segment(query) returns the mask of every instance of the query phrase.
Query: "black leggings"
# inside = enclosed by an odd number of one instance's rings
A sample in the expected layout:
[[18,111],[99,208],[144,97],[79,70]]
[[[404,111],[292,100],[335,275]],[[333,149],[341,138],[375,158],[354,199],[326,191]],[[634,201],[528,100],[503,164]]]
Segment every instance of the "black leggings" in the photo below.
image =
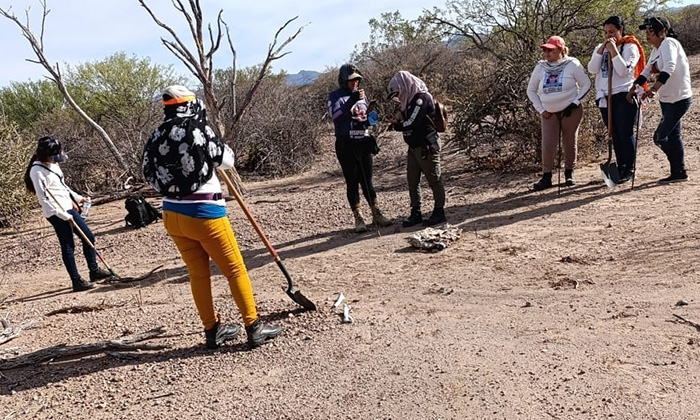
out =
[[358,185],[362,187],[363,194],[370,206],[374,205],[376,198],[376,193],[372,183],[372,177],[373,155],[368,149],[366,139],[354,139],[337,137],[335,145],[336,155],[341,166],[345,180],[347,189],[347,199],[352,209],[356,208],[360,202]]

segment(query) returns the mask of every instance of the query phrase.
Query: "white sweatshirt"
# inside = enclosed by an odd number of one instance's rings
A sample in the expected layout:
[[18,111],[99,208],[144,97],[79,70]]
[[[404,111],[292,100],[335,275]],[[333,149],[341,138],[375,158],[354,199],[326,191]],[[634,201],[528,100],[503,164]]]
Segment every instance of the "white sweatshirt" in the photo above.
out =
[[[612,59],[612,63],[614,71],[612,81],[612,94],[615,94],[629,91],[635,79],[635,68],[640,58],[640,53],[638,47],[632,43],[627,43],[619,46],[618,51],[622,48],[622,52]],[[607,50],[602,54],[597,53],[602,44],[598,44],[594,50],[592,57],[588,65],[588,72],[595,75],[596,100],[607,96],[608,85]]]
[[658,49],[654,48],[651,52],[645,68],[642,75],[648,79],[653,75],[657,75],[662,72],[668,73],[670,77],[666,82],[658,91],[658,95],[660,102],[669,103],[673,103],[692,97],[689,63],[686,55],[680,43],[675,39],[667,36],[661,43]]
[[[47,219],[53,216],[57,216],[64,221],[69,221],[72,217],[67,211],[73,208],[73,202],[70,196],[72,195],[75,200],[79,202],[83,201],[83,197],[68,187],[63,180],[63,173],[59,165],[55,163],[39,162],[34,162],[30,170],[30,177],[33,183],[39,203],[42,208],[42,214]],[[46,191],[49,190],[53,197]]]
[[541,114],[546,111],[552,113],[560,112],[573,103],[579,105],[584,96],[587,94],[591,86],[591,82],[580,63],[577,59],[572,58],[570,62],[566,65],[560,73],[552,72],[547,71],[543,62],[539,62],[535,67],[530,78],[527,90],[527,94],[535,109]]

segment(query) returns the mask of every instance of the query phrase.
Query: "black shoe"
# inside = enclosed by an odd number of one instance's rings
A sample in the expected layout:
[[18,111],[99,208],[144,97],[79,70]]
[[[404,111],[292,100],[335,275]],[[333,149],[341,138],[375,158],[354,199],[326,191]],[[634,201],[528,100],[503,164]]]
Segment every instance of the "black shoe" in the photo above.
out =
[[255,348],[263,344],[268,340],[276,337],[282,333],[282,327],[279,325],[271,325],[265,324],[258,319],[250,326],[246,326],[246,330],[250,349]]
[[209,349],[216,349],[220,347],[220,345],[227,341],[234,339],[240,334],[240,327],[236,325],[222,325],[218,321],[211,330],[205,330],[206,346]]
[[634,172],[630,171],[628,172],[627,172],[620,174],[620,178],[616,181],[616,184],[622,184],[627,182],[631,180],[633,176]]
[[99,280],[105,279],[113,277],[113,275],[109,271],[102,269],[99,268],[95,271],[90,271],[89,276],[90,282],[95,282]]
[[444,208],[435,208],[432,213],[430,217],[422,222],[423,226],[431,226],[446,222],[446,218]]
[[540,191],[552,187],[552,174],[553,173],[549,172],[548,173],[544,173],[543,176],[540,181],[539,181],[533,185],[534,192],[535,191]]
[[565,172],[565,185],[568,186],[575,186],[576,184],[573,177],[573,169],[566,169]]
[[684,169],[684,171],[673,173],[668,177],[659,180],[660,183],[669,183],[682,181],[686,181],[688,180],[688,176],[686,171]]
[[411,213],[408,219],[407,219],[402,222],[402,226],[405,228],[420,224],[423,222],[422,214],[421,213],[420,208],[412,208]]
[[88,290],[92,289],[96,287],[94,284],[87,282],[82,279],[77,280],[79,281],[74,281],[73,284],[73,292],[79,292]]

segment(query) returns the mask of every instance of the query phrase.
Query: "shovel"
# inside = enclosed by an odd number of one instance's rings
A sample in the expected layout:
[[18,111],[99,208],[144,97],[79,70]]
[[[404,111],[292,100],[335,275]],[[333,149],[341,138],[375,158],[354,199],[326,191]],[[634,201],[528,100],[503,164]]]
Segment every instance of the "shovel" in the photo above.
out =
[[619,176],[618,170],[616,164],[611,162],[612,158],[613,137],[612,130],[612,82],[613,72],[611,55],[608,53],[607,65],[608,67],[608,93],[607,97],[608,129],[608,158],[606,163],[600,165],[602,177],[608,188],[612,188],[616,186]]
[[228,175],[222,170],[217,171],[224,180],[230,192],[234,197],[245,214],[248,219],[251,223],[269,252],[286,278],[288,285],[286,292],[291,299],[302,307],[307,310],[317,310],[316,305],[307,298],[299,291],[295,289],[290,275],[276,251],[272,246],[240,195],[237,191]]
[[[121,279],[121,277],[117,275],[109,265],[103,258],[100,253],[95,246],[87,237],[80,227],[77,224],[73,218],[71,219],[74,229],[79,235],[95,252],[100,261],[103,263],[109,272],[114,278]],[[54,201],[56,204],[60,206],[58,201],[48,188],[44,188]]]

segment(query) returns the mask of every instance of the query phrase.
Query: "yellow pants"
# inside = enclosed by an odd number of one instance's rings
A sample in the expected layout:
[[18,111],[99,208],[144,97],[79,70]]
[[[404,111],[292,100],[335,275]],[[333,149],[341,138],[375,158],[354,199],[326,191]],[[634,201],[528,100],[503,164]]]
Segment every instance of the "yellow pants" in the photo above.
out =
[[190,278],[190,285],[194,301],[205,329],[211,329],[219,319],[214,309],[211,289],[210,256],[228,280],[232,295],[246,326],[252,325],[257,319],[257,313],[251,283],[231,225],[227,217],[215,219],[201,219],[195,218],[170,211],[163,211],[164,226],[176,245],[187,267]]

